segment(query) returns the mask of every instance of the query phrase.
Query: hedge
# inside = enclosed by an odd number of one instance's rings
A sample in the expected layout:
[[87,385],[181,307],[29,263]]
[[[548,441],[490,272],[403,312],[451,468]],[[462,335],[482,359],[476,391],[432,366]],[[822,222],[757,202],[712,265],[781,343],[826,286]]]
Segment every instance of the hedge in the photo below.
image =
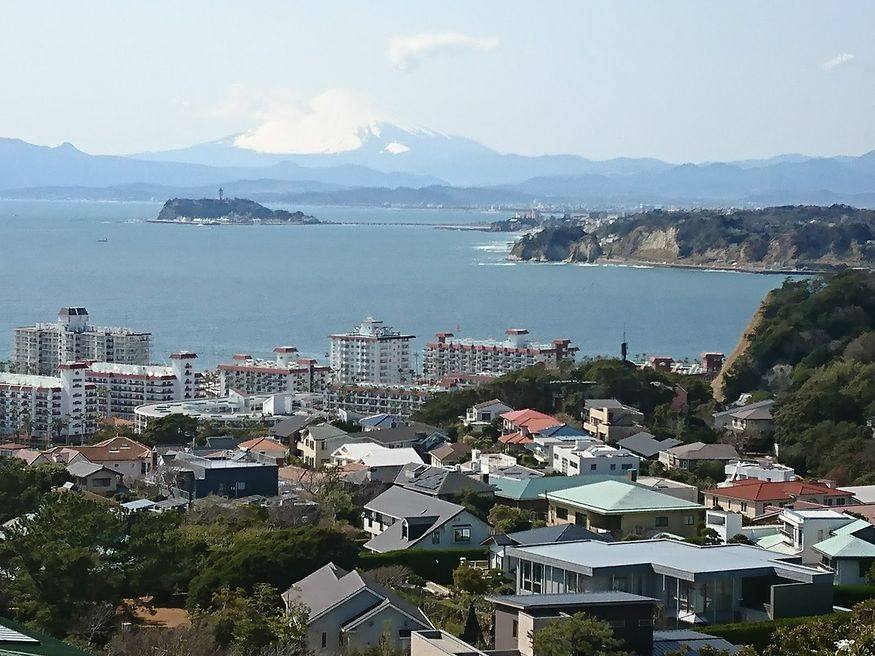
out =
[[723,638],[736,645],[751,645],[759,651],[770,644],[774,633],[778,628],[796,626],[814,618],[811,617],[795,617],[752,623],[738,623],[718,625],[709,625],[702,630],[708,634]]
[[466,549],[412,549],[392,551],[384,553],[376,553],[368,552],[360,554],[358,561],[358,566],[365,570],[386,566],[399,565],[408,567],[416,574],[430,581],[441,584],[447,584],[452,583],[452,571],[457,568],[462,557],[468,560],[487,560],[489,550],[485,546]]
[[875,598],[875,585],[858,584],[860,585],[838,585],[834,586],[834,604],[841,607],[850,608],[859,603],[867,600]]

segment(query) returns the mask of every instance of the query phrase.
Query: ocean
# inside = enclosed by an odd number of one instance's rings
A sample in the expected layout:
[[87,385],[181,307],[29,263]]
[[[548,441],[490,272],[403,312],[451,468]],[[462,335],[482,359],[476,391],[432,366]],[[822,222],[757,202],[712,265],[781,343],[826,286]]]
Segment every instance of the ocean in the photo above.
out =
[[470,211],[332,207],[295,207],[324,220],[348,222],[344,225],[304,226],[177,226],[145,223],[159,213],[161,202],[0,201],[0,360],[9,359],[13,327],[54,320],[60,306],[85,305],[95,325],[122,325],[153,332],[153,361],[164,362],[172,350],[197,351],[200,368],[209,368],[241,351],[269,358],[274,345],[295,345],[302,354],[325,359],[329,334],[348,330],[370,315],[415,336],[418,350],[439,330],[479,338],[501,338],[508,327],[526,327],[537,342],[570,337],[584,355],[618,354],[624,332],[633,354],[697,357],[702,351],[731,351],[767,291],[782,284],[783,276],[681,269],[506,262],[512,234],[436,229],[426,223],[482,224],[508,215]]

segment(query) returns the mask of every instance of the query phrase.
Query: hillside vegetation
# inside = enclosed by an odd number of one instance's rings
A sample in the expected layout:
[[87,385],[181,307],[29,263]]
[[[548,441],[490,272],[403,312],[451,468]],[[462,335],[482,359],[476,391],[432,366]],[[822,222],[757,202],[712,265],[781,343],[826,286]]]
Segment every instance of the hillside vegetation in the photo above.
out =
[[849,266],[868,267],[875,265],[875,211],[859,209],[843,205],[827,206],[789,206],[750,210],[704,210],[669,212],[657,210],[631,215],[604,225],[588,233],[577,223],[567,222],[561,227],[549,227],[519,240],[512,246],[511,259],[546,261],[595,262],[600,260],[663,263],[692,266],[712,266],[761,270],[805,269],[812,270],[830,270]]
[[875,415],[875,273],[860,271],[847,271],[829,277],[787,282],[769,296],[762,309],[762,319],[743,354],[736,359],[725,376],[724,391],[727,399],[735,398],[742,392],[765,390],[777,394],[774,437],[779,448],[780,458],[804,474],[834,478],[841,482],[862,484],[875,483],[875,440],[866,420]]
[[256,222],[284,224],[313,224],[320,222],[316,219],[300,211],[272,210],[254,201],[246,199],[223,199],[205,198],[197,199],[175,198],[165,202],[156,220],[161,221],[210,220],[234,223],[252,223]]

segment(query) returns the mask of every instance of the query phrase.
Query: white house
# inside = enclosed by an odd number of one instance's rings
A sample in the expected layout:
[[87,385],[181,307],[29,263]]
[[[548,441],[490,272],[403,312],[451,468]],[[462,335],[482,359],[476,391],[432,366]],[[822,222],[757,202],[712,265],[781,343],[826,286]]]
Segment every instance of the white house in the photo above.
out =
[[422,458],[412,447],[390,448],[374,443],[360,442],[358,443],[346,443],[331,453],[331,461],[334,466],[339,467],[357,462],[367,467],[399,466],[412,463],[419,464],[424,464]]
[[512,411],[513,409],[498,399],[494,399],[471,406],[467,411],[463,422],[465,426],[475,428],[481,428],[492,423],[497,418],[501,415]]
[[569,445],[562,444],[552,446],[553,457],[552,466],[553,470],[567,475],[590,474],[612,475],[623,476],[637,471],[639,467],[639,457],[628,451],[615,448],[602,443],[594,443],[590,441],[582,441]]

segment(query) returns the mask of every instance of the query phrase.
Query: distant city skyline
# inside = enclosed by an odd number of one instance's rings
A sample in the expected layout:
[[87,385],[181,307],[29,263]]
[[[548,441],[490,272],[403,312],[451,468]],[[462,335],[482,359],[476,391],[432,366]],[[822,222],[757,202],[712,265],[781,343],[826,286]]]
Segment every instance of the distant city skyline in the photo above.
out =
[[0,41],[0,72],[4,81],[0,135],[49,146],[69,141],[89,153],[121,154],[174,149],[241,133],[236,145],[268,152],[335,152],[356,147],[356,130],[382,121],[471,138],[497,151],[530,155],[568,153],[590,158],[653,157],[676,163],[763,158],[792,152],[815,156],[858,155],[875,148],[875,41],[871,37],[875,3],[755,2],[582,2],[559,6],[517,2],[367,3],[322,2],[307,6],[270,0],[253,5],[226,1],[79,3],[4,2],[4,27]]

